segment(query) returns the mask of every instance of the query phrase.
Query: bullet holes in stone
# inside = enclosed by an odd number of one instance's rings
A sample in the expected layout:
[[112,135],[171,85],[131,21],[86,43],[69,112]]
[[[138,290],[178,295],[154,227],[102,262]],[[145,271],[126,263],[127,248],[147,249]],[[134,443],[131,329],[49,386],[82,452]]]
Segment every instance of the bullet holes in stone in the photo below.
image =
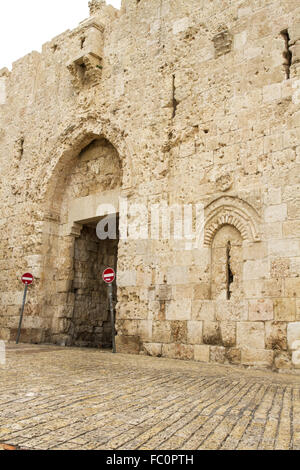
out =
[[284,59],[284,63],[283,63],[285,71],[286,76],[286,80],[290,78],[290,71],[292,63],[292,53],[289,45],[290,41],[290,37],[287,29],[282,31],[281,30],[281,35],[284,41],[285,48],[284,49],[283,55]]

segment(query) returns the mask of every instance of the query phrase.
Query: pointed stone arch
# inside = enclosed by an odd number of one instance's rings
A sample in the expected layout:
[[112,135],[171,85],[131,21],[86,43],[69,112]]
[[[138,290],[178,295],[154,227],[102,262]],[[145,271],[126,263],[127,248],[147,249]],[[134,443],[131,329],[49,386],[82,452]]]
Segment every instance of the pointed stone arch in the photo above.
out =
[[63,132],[59,135],[43,163],[42,168],[37,176],[40,190],[39,194],[39,198],[49,202],[53,196],[58,182],[62,173],[72,166],[72,162],[77,155],[95,139],[104,138],[115,147],[119,155],[122,164],[123,174],[122,189],[128,189],[134,186],[135,177],[133,162],[135,158],[135,149],[133,144],[123,131],[109,121],[97,116],[99,115],[90,115],[82,117],[73,124],[65,128]]
[[205,213],[204,242],[205,246],[211,246],[212,242],[217,231],[225,225],[231,225],[239,231],[243,240],[251,242],[260,241],[260,217],[257,211],[247,202],[237,197],[223,196],[212,202],[205,207]]

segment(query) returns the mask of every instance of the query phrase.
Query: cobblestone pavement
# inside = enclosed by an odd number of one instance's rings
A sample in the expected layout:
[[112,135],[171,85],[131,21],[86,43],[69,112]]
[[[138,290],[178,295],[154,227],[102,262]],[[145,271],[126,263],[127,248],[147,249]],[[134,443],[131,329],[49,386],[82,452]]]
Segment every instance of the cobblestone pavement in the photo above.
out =
[[110,352],[90,349],[59,348],[54,346],[8,345],[6,366],[0,367],[0,443],[12,445],[27,449],[148,449],[152,450],[165,449],[296,449],[300,450],[300,376],[280,375],[274,373],[239,369],[228,366],[216,366],[190,362],[140,356],[114,355]]

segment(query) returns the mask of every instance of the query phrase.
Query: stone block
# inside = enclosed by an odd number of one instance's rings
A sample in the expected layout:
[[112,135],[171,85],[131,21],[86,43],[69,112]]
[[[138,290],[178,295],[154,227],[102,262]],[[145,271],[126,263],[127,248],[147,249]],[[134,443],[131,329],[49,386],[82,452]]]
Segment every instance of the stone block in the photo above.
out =
[[188,274],[188,268],[183,266],[172,266],[167,269],[167,280],[168,284],[172,286],[185,284],[187,282]]
[[203,324],[203,342],[204,344],[215,345],[222,345],[222,340],[220,326],[218,322],[214,322],[204,321]]
[[292,364],[290,356],[287,352],[279,352],[281,353],[276,353],[276,355],[274,361],[274,365],[276,369],[283,370],[288,370],[292,368]]
[[162,356],[164,357],[171,358],[175,358],[175,344],[163,344],[162,347]]
[[241,360],[241,350],[237,348],[229,348],[231,349],[226,349],[225,353],[225,357],[228,362],[235,365],[240,364]]
[[257,279],[263,279],[268,277],[269,271],[269,263],[267,259],[263,260],[249,260],[244,263],[243,270],[243,277],[244,281],[249,281]]
[[223,364],[225,361],[225,356],[226,350],[224,347],[218,346],[210,346],[210,362],[219,363]]
[[284,322],[280,322],[276,321],[274,322],[265,322],[265,332],[266,348],[274,350],[287,350],[287,324]]
[[191,318],[191,300],[184,300],[180,301],[172,301],[167,305],[166,312],[166,319],[169,320],[177,320],[181,321],[186,320],[190,320]]
[[117,335],[116,338],[116,346],[117,352],[121,353],[130,354],[139,354],[139,353],[141,349],[141,342],[139,337],[137,336],[131,336]]
[[185,360],[192,360],[194,357],[194,346],[190,345],[182,344],[175,344],[175,358]]
[[216,301],[216,321],[242,321],[248,319],[248,301],[239,301],[231,300],[227,301],[226,300],[222,301]]
[[249,366],[268,367],[272,367],[273,363],[274,356],[274,352],[269,350],[261,349],[242,348],[241,351],[241,363],[244,365]]
[[119,269],[117,279],[117,283],[118,287],[136,286],[137,280],[137,272],[135,271],[120,271]]
[[232,347],[236,345],[236,322],[221,322],[220,325],[221,334],[222,342],[225,347]]
[[241,322],[237,324],[237,346],[242,348],[243,347],[247,347],[251,349],[265,349],[265,337],[264,324],[261,322]]
[[283,224],[283,236],[286,238],[295,238],[299,237],[300,231],[300,222],[299,220],[296,220],[292,221],[288,221]]
[[293,323],[289,323],[287,327],[287,341],[289,350],[292,350],[293,346],[295,342],[300,340],[300,322],[291,322]]
[[255,260],[265,258],[268,254],[267,244],[263,242],[258,242],[260,243],[244,243],[243,246],[243,259],[246,260]]
[[264,281],[263,282],[262,287],[261,296],[268,297],[277,297],[283,294],[283,284],[281,279],[268,279]]
[[211,288],[210,283],[206,283],[205,282],[197,284],[194,287],[194,300],[206,300],[210,299],[211,295]]
[[187,324],[187,343],[190,344],[198,344],[198,345],[203,343],[203,322],[201,321],[188,321]]
[[147,355],[157,357],[161,357],[162,355],[162,344],[158,343],[145,343],[144,342],[143,347]]
[[[292,363],[293,365],[296,369],[300,369],[300,349],[296,351],[293,351],[292,356]],[[300,57],[300,54],[299,55]]]
[[287,219],[287,204],[283,204],[273,205],[268,207],[265,209],[265,213],[264,215],[266,223],[281,222]]
[[192,312],[191,316],[192,320],[197,321],[205,321],[203,320],[211,321],[215,321],[215,305],[214,301],[196,300],[195,299],[192,303]]
[[249,320],[252,321],[262,321],[273,320],[274,316],[273,309],[273,301],[270,299],[258,299],[256,300],[250,300],[249,303]]
[[185,321],[172,321],[170,322],[171,330],[171,342],[174,343],[187,343],[187,322]]
[[189,26],[190,22],[190,18],[189,17],[185,17],[178,20],[173,23],[173,34],[175,35],[181,32],[186,30]]
[[295,321],[296,317],[296,304],[295,299],[283,298],[279,298],[281,299],[275,299],[274,302],[274,317],[276,321]]
[[138,336],[140,337],[141,341],[149,341],[149,343],[152,339],[152,321],[150,320],[138,320],[137,331]]
[[282,278],[289,277],[290,269],[290,259],[288,258],[280,258],[273,260],[271,263],[271,277],[274,278]]
[[206,345],[195,345],[194,348],[194,360],[197,361],[208,363],[210,358],[210,346]]
[[300,22],[295,21],[289,26],[288,30],[290,38],[291,43],[294,43],[300,40]]
[[281,97],[281,84],[279,83],[274,83],[276,84],[267,85],[263,87],[263,98],[264,102],[270,102],[275,100],[279,100]]
[[174,287],[174,300],[188,299],[192,299],[193,297],[193,286],[191,285],[178,285]]
[[4,341],[8,341],[10,340],[11,332],[10,334],[10,329],[8,328],[0,328],[0,339]]
[[285,296],[289,298],[291,298],[295,297],[300,298],[300,278],[287,278],[289,279],[285,279],[284,283],[285,287]]
[[269,240],[268,244],[269,248],[269,256],[273,256],[285,258],[286,257],[294,257],[296,252],[297,254],[299,251],[299,244],[298,240],[282,239],[284,240]]
[[152,338],[153,342],[162,343],[170,343],[171,341],[171,326],[170,322],[166,321],[153,321],[152,332]]

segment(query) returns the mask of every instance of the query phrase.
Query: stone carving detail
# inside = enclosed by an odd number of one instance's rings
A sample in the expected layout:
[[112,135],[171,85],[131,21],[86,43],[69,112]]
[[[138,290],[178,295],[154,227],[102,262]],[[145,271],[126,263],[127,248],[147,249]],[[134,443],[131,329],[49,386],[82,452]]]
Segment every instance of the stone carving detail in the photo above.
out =
[[233,183],[232,176],[228,173],[223,175],[222,175],[217,178],[216,183],[218,189],[223,192],[227,191],[231,188]]
[[70,232],[71,235],[75,236],[75,238],[79,238],[80,237],[83,226],[83,225],[80,224],[75,222],[72,226]]
[[106,6],[106,2],[103,0],[90,0],[88,6],[89,4],[90,15],[94,15],[101,11],[104,6]]
[[225,27],[213,37],[213,41],[215,48],[215,58],[217,58],[230,52],[231,52],[233,40],[232,34],[229,31],[227,27]]
[[260,217],[254,208],[244,201],[236,197],[224,196],[209,204],[205,209],[205,219],[204,242],[205,246],[211,246],[212,241],[217,231],[224,225],[232,225],[239,231],[243,239],[243,240],[254,241],[259,241],[260,239],[259,229]]

